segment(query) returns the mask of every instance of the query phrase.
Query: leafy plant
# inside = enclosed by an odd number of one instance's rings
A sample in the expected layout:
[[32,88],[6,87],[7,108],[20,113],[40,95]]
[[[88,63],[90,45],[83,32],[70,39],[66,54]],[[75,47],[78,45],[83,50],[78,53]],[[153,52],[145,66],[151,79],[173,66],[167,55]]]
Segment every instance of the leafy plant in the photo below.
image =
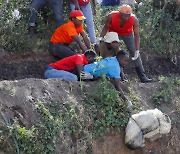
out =
[[33,125],[30,129],[28,129],[24,127],[19,124],[17,119],[15,119],[13,124],[9,127],[10,133],[10,135],[15,136],[17,140],[20,147],[20,151],[23,153],[31,154],[34,153],[53,153],[55,149],[56,145],[59,141],[60,138],[58,137],[62,128],[62,122],[63,124],[62,117],[59,115],[54,117],[44,105],[40,102],[37,103],[38,107],[38,110],[41,116],[41,122],[37,123],[34,127]]
[[103,79],[103,80],[99,82],[97,86],[95,87],[93,92],[91,92],[87,91],[86,96],[86,109],[92,118],[93,120],[93,127],[92,125],[93,135],[96,136],[102,135],[106,132],[109,131],[114,128],[118,129],[119,130],[127,124],[129,118],[129,114],[124,102],[122,100],[117,91],[113,88],[111,83],[110,83],[105,79]]
[[[168,57],[169,56],[171,56],[178,55],[178,51],[180,46],[180,41],[178,35],[179,37],[180,26],[179,22],[174,20],[171,14],[165,11],[164,8],[155,10],[153,8],[152,2],[153,1],[149,0],[147,1],[143,1],[143,5],[138,8],[136,12],[136,14],[140,22],[140,27],[141,45],[142,49],[147,50],[145,51],[149,50],[152,52],[154,51],[159,54],[163,54]],[[180,8],[176,8],[176,15],[178,15],[180,11]]]
[[159,106],[163,103],[168,103],[166,104],[172,103],[173,105],[173,99],[175,95],[175,94],[180,92],[180,89],[178,87],[180,84],[180,79],[178,78],[169,78],[162,76],[159,77],[160,88],[157,93],[157,90],[153,95],[153,101],[155,105],[155,106]]

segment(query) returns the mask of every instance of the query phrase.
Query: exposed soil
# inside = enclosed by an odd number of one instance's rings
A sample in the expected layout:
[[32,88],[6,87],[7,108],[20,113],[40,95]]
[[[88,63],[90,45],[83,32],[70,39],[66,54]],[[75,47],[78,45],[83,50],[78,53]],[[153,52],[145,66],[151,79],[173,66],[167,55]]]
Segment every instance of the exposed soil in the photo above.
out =
[[[52,62],[57,61],[48,53],[25,53],[21,54],[17,53],[19,54],[6,54],[0,55],[0,71],[1,77],[0,75],[0,80],[11,80],[29,78],[43,78],[43,74],[46,67],[50,62]],[[176,65],[169,59],[163,58],[159,56],[154,57],[151,55],[144,55],[142,54],[144,66],[146,71],[149,76],[155,77],[161,75],[169,76],[173,74],[178,75],[180,75],[180,58],[178,58],[177,65]],[[128,66],[125,67],[124,71],[125,73],[131,75],[129,76],[134,76],[135,74],[135,70],[133,67],[133,65],[131,61]]]
[[[77,109],[81,111],[79,116],[84,117],[89,124],[88,117],[82,107],[83,107],[83,103],[80,90],[80,86],[78,82],[70,82],[65,80],[57,79],[49,79],[47,80],[35,79],[27,79],[11,81],[0,81],[0,105],[2,110],[5,115],[10,121],[16,116],[21,124],[29,128],[34,124],[39,121],[38,114],[34,102],[38,100],[42,102],[45,106],[57,105],[57,111],[62,112],[60,107],[63,104],[70,104],[76,106]],[[124,132],[118,135],[114,135],[108,134],[103,137],[99,138],[93,140],[92,149],[92,154],[179,154],[180,150],[179,144],[180,140],[180,123],[174,123],[174,121],[179,119],[178,114],[172,114],[172,111],[175,110],[175,106],[172,103],[169,108],[167,106],[165,109],[166,104],[162,104],[162,111],[167,114],[171,117],[173,123],[171,133],[164,135],[159,139],[155,141],[150,141],[146,140],[146,146],[143,148],[135,150],[129,150],[124,144]],[[134,83],[132,88],[133,88],[138,96],[141,97],[141,102],[145,107],[147,109],[154,108],[150,100],[152,99],[152,91],[158,90],[158,83],[154,83],[149,85],[141,83]],[[73,139],[67,134],[62,138],[68,141],[66,146],[64,148],[64,144],[60,143],[58,147],[64,150],[60,152],[63,154],[71,154],[76,149],[73,145]],[[86,83],[89,88],[94,88],[95,82]],[[82,148],[88,145],[82,145],[81,146],[82,142],[77,142],[77,147]],[[4,123],[0,116],[0,128]],[[83,151],[79,152],[83,154]]]
[[[80,87],[78,82],[70,82],[65,80],[55,79],[42,80],[44,70],[50,62],[56,61],[50,54],[46,53],[36,54],[37,53],[14,54],[8,54],[4,53],[0,55],[0,103],[0,105],[4,113],[10,120],[17,116],[22,125],[29,127],[38,121],[38,115],[35,111],[35,107],[32,100],[39,100],[44,103],[49,102],[55,102],[59,103],[59,105],[63,102],[69,102],[77,106],[82,104],[82,99],[80,95]],[[96,138],[93,142],[92,150],[94,154],[147,154],[145,153],[154,154],[179,154],[180,152],[179,141],[180,143],[180,133],[179,114],[175,112],[176,106],[172,105],[162,104],[161,109],[162,111],[170,116],[173,122],[171,133],[155,141],[147,141],[146,147],[141,149],[135,150],[129,150],[124,144],[124,133],[117,135],[107,135],[101,138]],[[160,75],[171,76],[180,76],[180,60],[176,65],[169,60],[164,58],[150,56],[142,54],[146,71],[149,75],[156,78]],[[152,95],[155,90],[157,91],[159,87],[158,82],[155,82],[151,84],[145,84],[137,82],[134,82],[132,86],[138,96],[141,97],[141,102],[146,109],[150,109],[154,107],[152,103]],[[135,72],[132,64],[130,63],[125,69],[125,73],[127,73],[130,78],[135,76]],[[72,153],[69,151],[73,150],[66,147],[61,147],[65,149],[63,153]],[[67,136],[70,145],[72,144],[71,139]],[[93,87],[93,83],[88,83],[89,87]],[[41,78],[39,79],[25,79],[26,78]],[[4,123],[0,117],[0,124]],[[16,81],[1,81],[3,80],[14,80]],[[180,104],[179,100],[179,96],[177,96],[178,103]],[[18,79],[22,79],[24,80],[17,80]],[[0,151],[1,154],[1,148]]]

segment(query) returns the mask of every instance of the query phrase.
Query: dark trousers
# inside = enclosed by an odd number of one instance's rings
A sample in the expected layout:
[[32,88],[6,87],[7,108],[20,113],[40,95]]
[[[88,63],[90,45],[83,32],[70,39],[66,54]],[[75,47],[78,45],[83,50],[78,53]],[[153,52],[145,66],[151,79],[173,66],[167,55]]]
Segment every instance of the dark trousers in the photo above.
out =
[[48,3],[48,4],[51,8],[53,12],[54,16],[56,20],[56,27],[58,27],[63,24],[63,15],[62,6],[63,0],[33,0],[31,6],[31,15],[29,21],[29,26],[35,26],[35,23],[37,16],[38,9],[40,8],[47,3]]
[[[135,51],[136,51],[134,39],[134,35],[132,34],[125,36],[119,36],[119,39],[122,39],[126,45],[127,48],[131,56],[134,57]],[[141,61],[141,56],[139,56],[136,60],[132,61],[134,62],[134,66],[137,67],[143,67],[142,60]]]
[[68,45],[60,43],[54,43],[56,44],[50,43],[49,46],[49,52],[55,57],[59,59],[62,59],[76,54],[77,52],[68,46]]

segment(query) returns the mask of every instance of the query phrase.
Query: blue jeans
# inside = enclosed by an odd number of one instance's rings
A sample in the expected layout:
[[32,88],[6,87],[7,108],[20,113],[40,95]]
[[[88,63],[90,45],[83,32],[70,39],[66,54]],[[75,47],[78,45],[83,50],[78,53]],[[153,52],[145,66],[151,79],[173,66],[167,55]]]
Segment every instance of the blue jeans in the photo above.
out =
[[35,26],[35,23],[37,16],[38,9],[44,5],[45,5],[45,4],[47,1],[49,5],[53,11],[54,16],[56,20],[56,26],[58,27],[63,24],[63,19],[62,4],[63,0],[33,0],[32,4],[31,5],[31,15],[29,21],[29,26]]
[[66,71],[54,69],[53,67],[49,66],[48,66],[44,73],[44,76],[46,79],[51,78],[61,78],[74,81],[77,81],[78,79],[76,75]]
[[[85,23],[87,26],[88,31],[91,43],[96,43],[96,37],[94,27],[93,17],[92,12],[91,5],[89,2],[88,4],[84,6],[80,6],[80,9],[83,13],[86,18]],[[75,10],[75,6],[74,3],[70,3],[71,10]]]

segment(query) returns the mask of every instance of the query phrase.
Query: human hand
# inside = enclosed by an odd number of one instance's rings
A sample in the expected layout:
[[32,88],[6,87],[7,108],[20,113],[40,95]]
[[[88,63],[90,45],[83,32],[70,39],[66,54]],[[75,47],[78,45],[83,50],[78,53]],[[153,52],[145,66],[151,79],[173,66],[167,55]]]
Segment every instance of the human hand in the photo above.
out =
[[139,57],[140,53],[139,52],[141,51],[137,50],[136,49],[134,56],[133,58],[132,56],[132,60],[135,60]]
[[93,79],[93,75],[89,74],[91,73],[81,71],[80,77],[82,80]]
[[127,101],[126,105],[127,103],[127,108],[130,109],[134,106],[133,105],[131,101]]
[[104,42],[104,38],[102,37],[98,37],[96,40],[96,44],[100,44],[103,40]]

